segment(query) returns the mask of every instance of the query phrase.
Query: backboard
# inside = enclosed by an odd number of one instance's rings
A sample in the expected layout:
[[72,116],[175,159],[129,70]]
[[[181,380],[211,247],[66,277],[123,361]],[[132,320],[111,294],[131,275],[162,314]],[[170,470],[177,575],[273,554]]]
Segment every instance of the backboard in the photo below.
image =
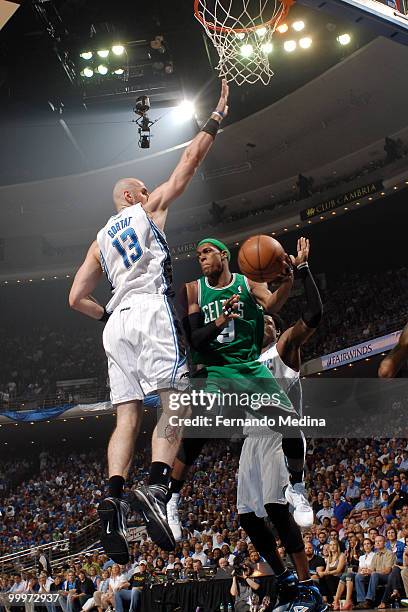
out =
[[408,45],[408,10],[407,0],[387,0],[387,3],[376,0],[299,0],[300,4],[324,11],[347,19],[359,25],[366,26],[379,35],[392,39],[403,44]]

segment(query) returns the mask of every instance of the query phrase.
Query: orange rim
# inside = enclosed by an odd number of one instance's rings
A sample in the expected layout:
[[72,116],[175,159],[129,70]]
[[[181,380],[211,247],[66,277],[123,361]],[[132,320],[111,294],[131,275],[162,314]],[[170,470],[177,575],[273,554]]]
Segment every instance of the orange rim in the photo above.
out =
[[295,3],[295,0],[279,0],[283,6],[283,9],[281,13],[267,21],[259,25],[246,28],[231,28],[219,26],[205,20],[199,10],[199,4],[200,0],[194,0],[194,12],[196,17],[202,25],[213,31],[228,33],[249,33],[261,28],[273,25],[276,28],[282,20],[286,18],[291,6]]

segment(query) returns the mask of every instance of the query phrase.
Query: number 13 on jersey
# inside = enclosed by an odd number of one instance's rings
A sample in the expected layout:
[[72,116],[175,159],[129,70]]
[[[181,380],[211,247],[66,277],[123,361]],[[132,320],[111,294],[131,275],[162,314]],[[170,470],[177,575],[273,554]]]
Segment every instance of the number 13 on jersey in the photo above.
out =
[[130,227],[121,233],[119,237],[112,241],[113,246],[117,249],[123,260],[124,265],[128,269],[137,261],[139,260],[143,253],[136,234],[133,228]]

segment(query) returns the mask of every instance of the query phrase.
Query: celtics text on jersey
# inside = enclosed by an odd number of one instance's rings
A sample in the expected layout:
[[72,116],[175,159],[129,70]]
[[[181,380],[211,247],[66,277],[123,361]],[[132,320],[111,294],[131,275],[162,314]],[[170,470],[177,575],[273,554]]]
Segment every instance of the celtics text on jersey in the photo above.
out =
[[246,277],[237,273],[233,273],[231,282],[223,287],[212,287],[205,276],[197,279],[198,289],[198,303],[203,314],[205,325],[217,319],[222,313],[223,303],[235,294],[239,296],[238,307],[236,311],[239,317],[229,321],[228,325],[222,329],[216,339],[208,343],[208,350],[193,351],[193,360],[195,364],[212,365],[219,365],[235,363],[243,363],[253,361],[259,357],[262,346],[264,329],[263,310],[257,303],[251,293]]

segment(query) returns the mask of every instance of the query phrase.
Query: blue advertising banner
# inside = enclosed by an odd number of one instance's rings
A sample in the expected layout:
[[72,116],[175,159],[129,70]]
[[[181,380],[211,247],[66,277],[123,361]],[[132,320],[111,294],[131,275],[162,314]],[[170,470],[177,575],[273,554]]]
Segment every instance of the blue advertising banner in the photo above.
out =
[[353,362],[358,361],[364,358],[388,351],[397,343],[402,330],[400,330],[383,336],[363,342],[354,346],[346,348],[341,350],[321,357],[323,369],[326,370],[341,366]]

